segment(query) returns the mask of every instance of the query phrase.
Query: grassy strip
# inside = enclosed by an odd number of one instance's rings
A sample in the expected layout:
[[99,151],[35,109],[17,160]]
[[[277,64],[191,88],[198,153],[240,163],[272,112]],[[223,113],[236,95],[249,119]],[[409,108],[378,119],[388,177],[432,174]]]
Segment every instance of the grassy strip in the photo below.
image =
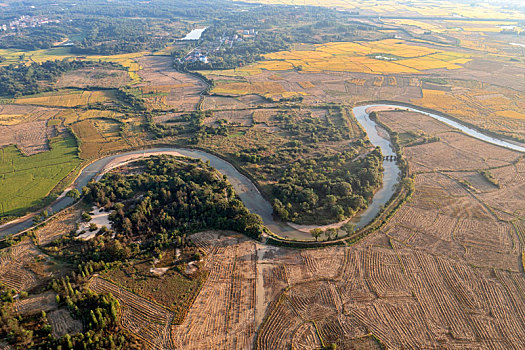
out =
[[[50,151],[40,153],[30,156],[25,156],[13,146],[6,147],[1,150],[2,156],[0,163],[0,196],[2,204],[2,215],[9,216],[20,216],[28,212],[44,206],[52,202],[58,195],[59,189],[66,186],[63,181],[81,162],[73,136],[67,135],[63,137],[57,137],[50,140]],[[8,207],[3,206],[8,203]]]

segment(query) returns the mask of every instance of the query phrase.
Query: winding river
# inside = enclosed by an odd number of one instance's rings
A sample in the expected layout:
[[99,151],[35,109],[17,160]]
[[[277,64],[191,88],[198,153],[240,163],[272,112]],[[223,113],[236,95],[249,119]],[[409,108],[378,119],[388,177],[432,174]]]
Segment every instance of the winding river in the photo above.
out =
[[[263,197],[251,180],[239,172],[233,165],[222,159],[204,151],[178,148],[166,147],[162,148],[155,148],[142,151],[133,151],[105,157],[94,162],[84,168],[74,183],[74,187],[80,190],[93,178],[97,180],[107,171],[132,160],[155,154],[168,154],[184,156],[209,161],[210,165],[226,176],[247,208],[252,212],[261,216],[266,226],[275,234],[287,239],[306,240],[313,239],[308,231],[308,227],[290,226],[285,223],[274,220],[272,213],[272,206]],[[370,104],[354,107],[353,112],[357,120],[365,130],[371,143],[380,148],[384,156],[395,155],[390,141],[378,134],[377,124],[369,118],[367,111],[370,108],[393,109],[408,110],[424,114],[462,131],[466,134],[480,140],[520,152],[525,152],[525,147],[489,136],[451,119],[414,108],[392,104]],[[395,162],[389,161],[383,161],[384,171],[383,186],[377,191],[367,209],[363,211],[351,220],[358,228],[363,227],[372,221],[394,193],[399,180],[400,170]],[[0,237],[30,228],[34,223],[31,218],[0,226]],[[72,204],[74,200],[62,194],[47,210],[54,213]]]

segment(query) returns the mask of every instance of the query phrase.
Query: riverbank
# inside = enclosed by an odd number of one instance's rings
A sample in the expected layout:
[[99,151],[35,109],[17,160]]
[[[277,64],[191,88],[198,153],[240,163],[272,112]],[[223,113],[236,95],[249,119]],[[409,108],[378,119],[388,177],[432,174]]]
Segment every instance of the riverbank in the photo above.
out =
[[[151,149],[131,151],[105,157],[95,161],[83,168],[72,186],[80,191],[91,179],[99,179],[105,172],[131,160],[151,155],[166,154],[189,157],[209,161],[210,165],[226,176],[247,208],[254,213],[260,215],[264,223],[274,235],[273,239],[282,242],[288,241],[293,243],[311,245],[325,242],[315,242],[308,229],[300,227],[293,227],[274,219],[272,206],[262,195],[252,180],[241,172],[231,163],[217,156],[201,150],[172,147],[159,147]],[[427,115],[454,127],[475,138],[514,150],[525,152],[524,148],[511,143],[488,136],[452,120],[442,120],[446,117],[437,115],[401,104],[386,104],[377,103],[357,106],[352,110],[358,122],[365,131],[373,146],[380,147],[384,156],[397,155],[396,149],[390,140],[380,135],[377,128],[379,124],[369,118],[369,112],[382,108],[393,109],[406,109]],[[386,215],[392,202],[401,201],[396,192],[401,193],[402,189],[398,185],[401,171],[397,163],[385,160],[383,164],[384,170],[383,186],[377,191],[367,209],[351,219],[329,225],[331,227],[337,227],[349,221],[356,225],[357,230],[355,234],[341,238],[337,241],[353,239],[357,235],[369,231],[364,229],[371,224],[377,225],[377,218]],[[18,218],[19,222],[6,229],[0,229],[0,237],[33,227],[32,219],[24,220]],[[71,198],[61,195],[51,208],[54,213],[73,203]]]

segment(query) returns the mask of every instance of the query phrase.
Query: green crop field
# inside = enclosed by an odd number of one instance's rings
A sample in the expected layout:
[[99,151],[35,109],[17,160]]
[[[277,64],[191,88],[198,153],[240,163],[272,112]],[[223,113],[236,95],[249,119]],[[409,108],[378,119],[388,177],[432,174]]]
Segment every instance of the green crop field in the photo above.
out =
[[14,146],[10,146],[0,149],[0,217],[19,214],[29,208],[42,204],[42,201],[56,185],[70,173],[81,161],[79,157],[75,139],[71,136],[63,137],[59,136],[50,140],[50,146],[51,150],[26,157]]

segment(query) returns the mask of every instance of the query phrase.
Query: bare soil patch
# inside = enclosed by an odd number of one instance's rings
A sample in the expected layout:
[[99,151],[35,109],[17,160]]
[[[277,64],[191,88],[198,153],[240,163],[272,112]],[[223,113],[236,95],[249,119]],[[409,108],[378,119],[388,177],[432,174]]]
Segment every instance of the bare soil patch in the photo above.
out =
[[49,150],[48,143],[49,138],[56,136],[56,128],[47,125],[47,121],[34,121],[16,125],[6,126],[0,125],[0,147],[12,144],[16,145],[23,154],[30,155]]
[[128,72],[124,70],[100,68],[85,68],[72,71],[66,73],[59,78],[55,85],[56,88],[74,87],[79,88],[95,87],[116,88],[123,86],[131,82]]
[[52,333],[55,338],[59,338],[67,334],[75,334],[81,332],[83,328],[80,320],[73,319],[69,311],[65,309],[59,309],[49,313],[47,316],[50,324],[52,328]]
[[56,308],[57,306],[56,300],[55,298],[56,294],[51,291],[32,296],[21,300],[17,300],[14,305],[14,311],[19,314],[24,315],[31,315],[39,313],[43,311],[47,312]]
[[145,56],[137,60],[143,68],[138,73],[144,82],[136,86],[139,87],[144,87],[148,89],[153,89],[157,86],[173,85],[168,94],[159,98],[155,98],[151,101],[157,106],[163,106],[180,110],[194,110],[201,99],[200,93],[207,87],[205,83],[199,79],[191,75],[178,72],[172,68],[172,59],[168,57],[156,56]]

